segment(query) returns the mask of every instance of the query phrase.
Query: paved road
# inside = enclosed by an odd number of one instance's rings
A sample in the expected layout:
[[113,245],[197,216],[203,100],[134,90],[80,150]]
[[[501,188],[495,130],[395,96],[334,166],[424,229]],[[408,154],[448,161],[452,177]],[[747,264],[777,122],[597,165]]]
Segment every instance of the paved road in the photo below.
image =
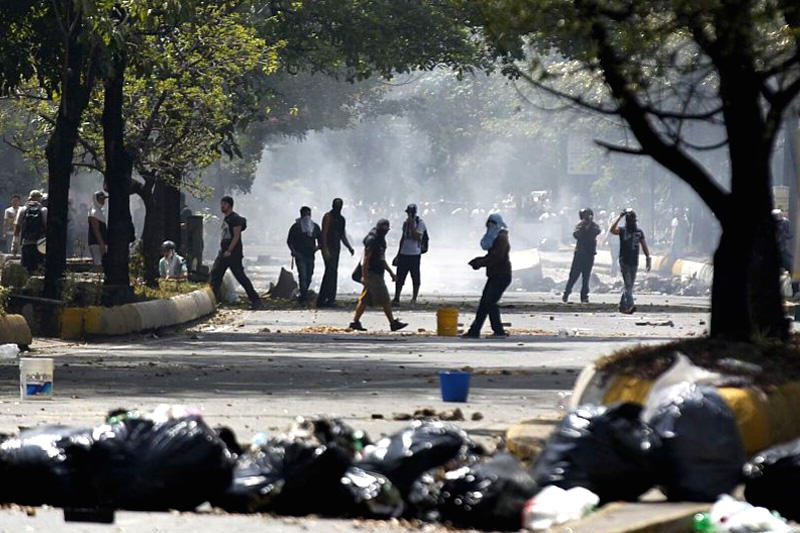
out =
[[[705,301],[697,298],[679,312],[646,313],[630,317],[578,305],[553,307],[559,312],[520,312],[517,307],[506,308],[504,315],[514,335],[507,339],[464,340],[434,336],[436,314],[428,310],[397,312],[411,323],[406,332],[388,334],[384,317],[376,311],[367,312],[362,323],[372,331],[363,335],[343,329],[350,319],[350,310],[225,311],[215,319],[181,330],[98,341],[87,344],[70,344],[57,341],[36,341],[34,351],[55,358],[55,400],[48,402],[19,402],[17,385],[18,371],[14,361],[0,361],[0,431],[8,432],[45,422],[89,426],[98,424],[110,408],[148,409],[159,403],[186,403],[201,406],[210,425],[229,425],[243,441],[262,431],[273,434],[284,430],[294,417],[336,414],[375,437],[398,429],[406,423],[391,420],[393,415],[430,407],[440,412],[457,406],[440,401],[437,371],[470,367],[474,370],[469,402],[460,406],[468,420],[461,424],[480,438],[490,439],[521,418],[557,419],[560,395],[570,390],[579,369],[597,357],[636,343],[657,343],[688,335],[698,335],[706,328],[707,313],[690,309],[703,307]],[[113,531],[217,531],[223,528],[245,531],[371,531],[396,530],[402,526],[345,521],[301,520],[295,523],[261,517],[229,517],[123,513]],[[0,531],[100,531],[92,525],[61,529],[60,515],[41,511],[31,518],[18,511],[0,510]],[[477,411],[483,419],[470,420]]]

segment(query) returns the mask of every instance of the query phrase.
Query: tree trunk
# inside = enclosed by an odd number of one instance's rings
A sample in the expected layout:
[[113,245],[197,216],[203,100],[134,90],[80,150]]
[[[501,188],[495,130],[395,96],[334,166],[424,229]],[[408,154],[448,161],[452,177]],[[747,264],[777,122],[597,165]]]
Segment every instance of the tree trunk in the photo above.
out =
[[132,233],[132,221],[130,211],[130,186],[132,170],[132,160],[124,145],[124,121],[122,113],[124,76],[126,61],[124,54],[119,54],[113,60],[113,71],[105,81],[104,106],[102,118],[106,166],[105,176],[109,192],[108,247],[105,265],[105,279],[107,303],[112,304],[124,303],[131,295],[129,271],[129,246]]
[[145,208],[145,218],[142,236],[142,250],[144,265],[144,282],[150,286],[155,285],[159,277],[158,268],[158,263],[161,257],[160,250],[161,243],[165,240],[163,195],[158,194],[160,183],[156,181],[148,188],[151,192],[143,197]]
[[[45,264],[44,296],[48,298],[59,299],[61,295],[61,287],[66,269],[68,210],[68,197],[70,186],[74,149],[78,139],[78,132],[82,114],[88,104],[90,94],[93,84],[93,74],[92,59],[85,57],[86,51],[78,40],[79,31],[73,31],[65,38],[64,63],[61,79],[61,98],[53,132],[48,140],[45,152],[48,164],[48,197],[47,250]],[[65,2],[66,18],[70,20],[75,16],[72,2]]]
[[171,240],[175,243],[179,250],[182,244],[181,240],[180,213],[181,205],[180,190],[170,185],[165,185],[160,189],[163,196],[164,212],[164,226],[166,239]]

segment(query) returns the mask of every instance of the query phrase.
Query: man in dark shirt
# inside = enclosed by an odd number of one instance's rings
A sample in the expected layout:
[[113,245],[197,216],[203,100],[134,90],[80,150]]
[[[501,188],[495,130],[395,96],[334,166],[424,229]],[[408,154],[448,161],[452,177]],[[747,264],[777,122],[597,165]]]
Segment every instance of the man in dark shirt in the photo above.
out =
[[465,338],[480,338],[480,333],[486,318],[488,316],[495,337],[505,337],[507,334],[502,324],[498,303],[504,292],[510,284],[512,279],[512,266],[509,258],[510,250],[510,243],[508,235],[508,228],[499,214],[491,214],[486,223],[487,230],[481,241],[482,250],[488,251],[486,255],[472,259],[468,264],[476,270],[485,266],[487,279],[474,321],[467,332],[461,336]]
[[[631,209],[626,209],[619,216],[610,229],[611,233],[619,236],[620,242],[619,263],[624,285],[619,306],[620,313],[631,314],[635,311],[633,289],[637,272],[640,249],[644,252],[646,259],[646,271],[650,271],[652,265],[650,253],[642,230],[638,228],[636,213]],[[626,225],[620,229],[619,224],[624,216]]]
[[246,228],[246,219],[242,217],[233,211],[234,201],[230,196],[225,196],[220,201],[221,210],[224,215],[221,231],[220,251],[212,267],[210,275],[212,289],[218,294],[225,272],[229,268],[236,279],[245,290],[251,303],[252,308],[256,309],[261,307],[261,301],[251,282],[245,273],[242,262],[243,258],[243,248],[241,234]]
[[347,223],[342,215],[343,200],[337,197],[333,202],[331,211],[325,214],[322,221],[322,228],[321,243],[325,269],[317,300],[317,307],[334,307],[337,293],[338,267],[341,244],[342,242],[353,256],[355,251],[348,241],[345,228]]
[[593,212],[589,207],[579,211],[580,220],[573,233],[573,237],[577,240],[569,276],[562,298],[563,303],[567,303],[571,291],[579,276],[583,277],[580,296],[581,302],[588,303],[589,283],[596,253],[597,237],[601,232],[600,228],[593,220]]
[[321,248],[321,231],[319,226],[311,220],[311,207],[303,206],[300,210],[300,216],[290,228],[287,239],[287,244],[296,263],[298,274],[299,294],[298,298],[301,303],[306,303],[308,291],[313,275],[316,251]]
[[381,306],[389,322],[391,331],[397,331],[408,325],[394,318],[392,311],[390,296],[384,280],[384,272],[388,272],[394,282],[397,278],[384,258],[387,246],[385,237],[391,227],[388,220],[382,218],[364,239],[365,251],[361,266],[362,281],[364,288],[359,298],[354,318],[349,327],[357,331],[367,331],[362,325],[360,319],[366,309],[368,299],[371,300],[372,305]]

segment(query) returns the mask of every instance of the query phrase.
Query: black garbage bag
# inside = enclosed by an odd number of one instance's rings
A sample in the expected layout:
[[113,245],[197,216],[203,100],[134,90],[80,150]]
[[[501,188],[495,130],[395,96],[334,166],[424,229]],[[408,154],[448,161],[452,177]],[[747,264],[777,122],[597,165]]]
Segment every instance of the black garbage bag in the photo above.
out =
[[347,452],[336,446],[327,446],[298,439],[290,440],[273,440],[253,451],[246,452],[238,458],[232,482],[225,492],[211,503],[230,512],[272,512],[300,516],[313,513],[337,516],[345,511],[341,508],[342,478],[352,464]]
[[602,502],[623,500],[633,501],[657,483],[657,464],[656,457],[661,441],[648,426],[640,421],[641,406],[629,403],[607,408],[603,406],[584,405],[570,411],[551,435],[532,469],[532,476],[539,486],[555,485],[564,489],[583,487],[597,494]]
[[453,425],[440,422],[425,422],[417,421],[407,428],[365,448],[363,459],[355,464],[360,468],[385,475],[400,491],[404,497],[408,495],[413,483],[427,471],[455,460],[466,462],[470,457],[483,454],[482,448],[471,441],[463,430]]
[[192,510],[199,505],[216,497],[231,484],[234,460],[226,445],[210,427],[198,416],[188,416],[157,423],[149,419],[129,418],[97,428],[94,433],[95,441],[91,451],[94,480],[105,505],[115,508],[135,510]]
[[647,420],[661,439],[660,465],[662,490],[670,501],[685,501],[714,502],[721,494],[729,494],[741,480],[742,468],[745,462],[745,451],[734,414],[713,387],[684,384],[665,389],[663,401],[659,402]]
[[437,522],[441,521],[441,515],[438,508],[441,490],[446,472],[445,468],[436,468],[423,474],[413,482],[409,491],[405,498],[406,506],[406,513],[409,518],[415,518],[430,522]]
[[368,472],[356,467],[350,467],[341,479],[339,493],[336,497],[342,501],[341,509],[348,515],[368,518],[385,519],[402,516],[405,508],[405,504],[400,493],[386,477],[373,472]]
[[328,446],[336,446],[348,454],[353,460],[367,445],[372,444],[365,432],[353,428],[337,418],[329,418],[321,417],[316,419],[298,418],[289,433],[290,438],[306,440],[310,442],[314,439],[320,444]]
[[756,506],[761,506],[779,512],[781,516],[794,521],[800,520],[800,507],[797,489],[800,485],[800,439],[760,451],[744,465],[745,490],[744,494],[747,501]]
[[457,526],[490,530],[516,531],[522,528],[522,513],[525,503],[537,493],[537,485],[528,471],[524,469],[517,459],[509,454],[501,453],[486,462],[463,467],[447,473],[445,481],[441,489],[439,510],[442,520]]
[[18,437],[7,439],[0,446],[0,502],[26,505],[81,506],[93,506],[98,502],[88,475],[88,458],[93,441],[92,430],[49,425],[22,431]]

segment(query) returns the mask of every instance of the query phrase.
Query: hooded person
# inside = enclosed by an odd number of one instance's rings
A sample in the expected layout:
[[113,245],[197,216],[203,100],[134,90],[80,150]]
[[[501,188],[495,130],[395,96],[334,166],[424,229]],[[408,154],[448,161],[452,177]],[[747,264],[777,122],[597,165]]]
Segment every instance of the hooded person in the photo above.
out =
[[39,250],[39,241],[46,237],[48,209],[41,204],[43,193],[35,189],[30,191],[27,203],[18,210],[14,228],[14,237],[15,247],[21,243],[21,262],[30,274],[34,273],[39,267],[44,259],[44,255]]
[[303,206],[300,210],[300,216],[290,228],[287,239],[287,244],[290,250],[298,271],[299,301],[304,304],[307,300],[308,290],[313,276],[316,251],[321,248],[321,228],[311,220],[311,207]]
[[89,212],[88,217],[89,228],[88,229],[88,242],[93,264],[97,266],[102,265],[105,256],[107,252],[107,227],[106,216],[104,210],[105,201],[108,197],[104,191],[101,190],[94,193],[92,197],[92,206]]
[[504,337],[508,335],[503,327],[498,305],[500,299],[512,280],[512,270],[509,256],[510,252],[509,231],[507,226],[500,215],[496,213],[489,216],[486,222],[486,232],[479,243],[483,250],[487,251],[486,255],[472,259],[468,264],[475,270],[485,267],[487,279],[474,321],[467,332],[462,337],[467,338],[480,338],[480,333],[487,316],[489,317],[494,337]]
[[322,252],[325,268],[323,279],[321,283],[317,300],[317,307],[334,307],[336,303],[339,258],[342,242],[353,256],[355,251],[348,240],[346,233],[346,221],[342,215],[343,201],[340,197],[332,201],[332,209],[324,215],[322,222],[321,235]]
[[385,219],[380,219],[372,230],[368,233],[363,242],[365,249],[361,265],[361,279],[364,287],[358,301],[353,321],[349,324],[350,329],[358,331],[366,331],[360,321],[369,300],[373,305],[382,307],[389,322],[391,331],[398,331],[408,325],[393,317],[390,296],[384,280],[384,272],[388,272],[394,282],[396,277],[384,257],[387,247],[386,236],[390,229],[390,222]]
[[[646,257],[646,272],[651,270],[651,258],[643,231],[638,228],[636,213],[631,209],[625,209],[618,217],[610,229],[611,233],[619,236],[620,245],[619,252],[619,265],[624,285],[619,306],[620,313],[631,314],[635,311],[633,288],[637,273],[640,247]],[[619,226],[624,217],[624,227]]]

